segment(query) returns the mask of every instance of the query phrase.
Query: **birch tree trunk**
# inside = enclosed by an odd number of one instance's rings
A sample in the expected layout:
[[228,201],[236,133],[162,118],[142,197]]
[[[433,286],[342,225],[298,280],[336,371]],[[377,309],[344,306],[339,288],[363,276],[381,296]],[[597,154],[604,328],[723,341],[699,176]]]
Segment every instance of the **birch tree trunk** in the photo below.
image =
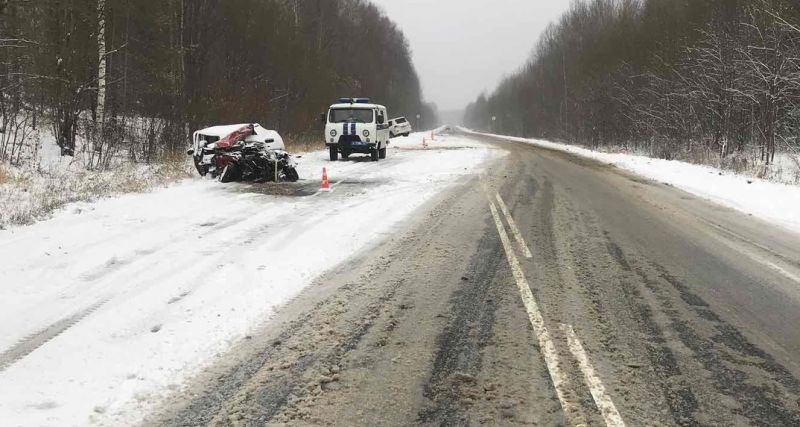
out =
[[97,115],[96,119],[100,130],[102,136],[102,131],[105,121],[105,113],[106,91],[107,81],[106,50],[105,29],[106,31],[105,0],[98,0],[97,10],[98,18],[98,30],[97,34],[98,52],[98,80],[97,103]]

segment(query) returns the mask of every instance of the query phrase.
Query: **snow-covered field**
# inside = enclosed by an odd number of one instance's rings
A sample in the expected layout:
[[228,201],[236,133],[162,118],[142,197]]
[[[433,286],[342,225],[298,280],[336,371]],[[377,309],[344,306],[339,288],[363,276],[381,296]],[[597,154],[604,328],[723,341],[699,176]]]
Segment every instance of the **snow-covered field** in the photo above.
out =
[[[299,160],[302,182],[287,196],[270,195],[257,186],[218,183],[210,180],[189,180],[169,188],[89,203],[73,203],[58,211],[51,219],[29,226],[0,231],[0,367],[0,425],[129,425],[137,422],[168,393],[180,390],[185,381],[269,318],[275,308],[295,296],[317,276],[391,233],[396,225],[443,188],[464,177],[478,172],[485,162],[501,153],[471,140],[442,136],[427,150],[422,149],[422,133],[394,140],[387,159],[376,164],[358,158],[330,163],[325,152],[310,153]],[[323,167],[327,167],[334,190],[329,193],[316,193]]]
[[[619,153],[605,153],[574,146],[539,140],[486,134],[491,136],[571,153],[613,165],[653,180],[669,184],[693,194],[795,231],[800,233],[800,186],[781,184],[754,178],[738,175],[712,167],[659,159],[643,156]],[[475,133],[466,129],[461,129],[466,133]]]

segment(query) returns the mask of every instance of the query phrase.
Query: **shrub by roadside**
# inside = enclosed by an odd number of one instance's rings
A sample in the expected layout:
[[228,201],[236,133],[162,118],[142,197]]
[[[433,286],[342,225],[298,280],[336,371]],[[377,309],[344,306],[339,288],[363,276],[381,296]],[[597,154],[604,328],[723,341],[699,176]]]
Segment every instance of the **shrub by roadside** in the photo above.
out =
[[[184,153],[178,153],[151,164],[135,164],[121,162],[106,171],[91,171],[84,168],[80,160],[49,153],[47,161],[31,161],[22,166],[14,166],[0,162],[0,230],[15,225],[27,225],[46,217],[55,210],[69,203],[87,201],[129,193],[139,193],[197,176],[191,161]],[[316,136],[308,134],[285,136],[286,150],[293,154],[302,154],[321,149],[323,145]],[[55,144],[48,141],[43,145],[52,148]]]
[[94,200],[105,197],[135,192],[144,192],[176,182],[193,176],[193,165],[183,156],[168,157],[158,164],[125,164],[108,171],[87,171],[76,164],[53,166],[47,169],[18,168],[0,164],[0,230],[12,225],[25,225],[46,217],[55,210],[69,203]]
[[283,138],[286,146],[286,150],[291,154],[300,153],[300,154],[314,151],[318,151],[325,148],[324,142],[318,135],[302,134],[296,135],[289,135]]
[[0,185],[2,185],[8,182],[11,178],[10,174],[8,170],[8,166],[4,163],[0,163]]
[[733,154],[721,159],[718,153],[698,147],[692,150],[681,150],[670,152],[661,151],[648,148],[632,149],[626,146],[596,146],[577,144],[565,144],[577,147],[608,154],[626,154],[650,157],[654,159],[677,161],[698,165],[712,167],[741,176],[761,179],[776,183],[792,185],[800,185],[800,154],[790,153],[777,153],[774,162],[768,165],[759,159],[758,152],[742,152]]

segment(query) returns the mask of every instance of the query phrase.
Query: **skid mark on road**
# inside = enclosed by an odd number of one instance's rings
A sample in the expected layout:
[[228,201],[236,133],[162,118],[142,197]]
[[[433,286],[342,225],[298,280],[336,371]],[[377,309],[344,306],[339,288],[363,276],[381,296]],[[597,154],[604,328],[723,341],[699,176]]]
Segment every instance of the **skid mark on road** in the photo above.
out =
[[[663,266],[650,260],[636,263],[630,260],[617,245],[609,242],[609,249],[625,271],[634,273],[642,285],[642,292],[647,293],[655,305],[651,308],[643,303],[635,302],[632,308],[648,321],[642,323],[651,343],[646,346],[651,350],[660,350],[658,354],[651,354],[651,359],[677,424],[682,425],[697,425],[696,415],[698,411],[720,411],[725,414],[741,415],[755,425],[800,425],[800,417],[794,409],[800,389],[800,383],[789,370],[764,351],[749,341],[737,328],[721,319],[706,301],[692,291],[687,283]],[[735,405],[730,404],[723,400],[710,400],[711,394],[701,386],[692,384],[694,379],[686,377],[688,373],[682,372],[660,329],[652,319],[655,311],[663,314],[665,326],[673,330],[684,347],[691,352],[691,359],[707,376],[705,382],[713,388],[713,392],[730,397]],[[643,296],[636,287],[623,281],[627,289],[639,301]],[[705,395],[704,407],[700,407],[692,389]],[[694,313],[694,321],[686,320]],[[773,385],[765,386],[766,381]]]
[[[684,345],[693,352],[695,358],[708,372],[718,391],[735,399],[741,407],[732,410],[742,415],[755,424],[766,425],[800,425],[800,416],[795,409],[800,391],[800,382],[793,374],[770,355],[749,341],[737,328],[721,319],[701,297],[691,292],[685,283],[662,266],[650,260],[648,268],[653,270],[656,276],[675,289],[688,310],[692,311],[714,328],[716,334],[710,335],[691,325],[680,313],[679,308],[669,300],[664,288],[651,279],[646,283],[662,305],[664,313],[669,317],[670,324]],[[764,379],[776,385],[767,387],[758,383]],[[639,268],[638,273],[647,277],[647,271]]]
[[493,279],[496,271],[503,259],[503,255],[495,251],[495,246],[483,240],[491,237],[487,235],[481,238],[481,243],[474,257],[481,261],[469,263],[474,266],[467,272],[462,285],[451,298],[447,324],[437,340],[437,350],[428,382],[424,389],[424,395],[429,401],[425,408],[419,411],[417,422],[422,425],[463,425],[469,422],[468,413],[473,402],[465,400],[478,387],[477,379],[484,365],[482,349],[489,343],[495,326],[497,303],[491,296],[495,286]]
[[[621,290],[641,331],[645,335],[644,346],[647,356],[658,379],[658,384],[669,408],[673,419],[679,426],[688,426],[697,425],[696,414],[699,407],[697,399],[679,366],[675,355],[668,345],[664,332],[655,318],[655,314],[640,291],[631,280],[625,279],[619,281]],[[609,253],[625,273],[638,274],[643,280],[650,280],[635,270],[619,246],[609,240],[607,246]]]
[[106,303],[108,300],[103,300],[83,310],[62,319],[40,330],[29,335],[7,350],[0,353],[0,373],[30,354],[48,342],[64,332],[94,312]]

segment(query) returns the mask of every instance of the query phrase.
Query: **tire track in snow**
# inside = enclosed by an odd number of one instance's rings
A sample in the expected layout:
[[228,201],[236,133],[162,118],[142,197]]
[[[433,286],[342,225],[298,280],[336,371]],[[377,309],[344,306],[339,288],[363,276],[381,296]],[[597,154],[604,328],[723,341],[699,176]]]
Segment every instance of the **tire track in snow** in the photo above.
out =
[[[93,313],[112,299],[122,295],[122,293],[113,293],[83,310],[61,319],[30,334],[21,339],[11,347],[0,354],[0,372],[2,372],[51,340],[60,335]],[[107,276],[130,266],[138,265],[142,258],[118,258],[114,257],[99,269],[85,273],[80,276],[81,280],[85,282],[99,282]],[[221,227],[217,224],[207,235],[214,235],[226,230],[231,226],[242,222],[246,216],[231,219],[224,222]],[[136,255],[148,256],[160,253],[170,247],[168,246],[159,250],[142,250],[136,251]],[[174,297],[167,302],[168,305],[174,304],[189,295],[195,289],[191,289],[181,293],[178,297]],[[149,264],[145,263],[135,271],[140,272],[150,268]],[[191,263],[180,263],[180,268],[185,267]],[[251,227],[245,230],[245,235],[255,228]],[[198,274],[198,278],[208,273],[205,269],[203,274]],[[207,269],[212,270],[215,266]]]
[[21,360],[33,352],[78,323],[85,318],[92,314],[107,302],[107,300],[102,300],[74,314],[64,318],[46,327],[23,338],[10,348],[0,353],[0,372],[2,372],[17,362]]

